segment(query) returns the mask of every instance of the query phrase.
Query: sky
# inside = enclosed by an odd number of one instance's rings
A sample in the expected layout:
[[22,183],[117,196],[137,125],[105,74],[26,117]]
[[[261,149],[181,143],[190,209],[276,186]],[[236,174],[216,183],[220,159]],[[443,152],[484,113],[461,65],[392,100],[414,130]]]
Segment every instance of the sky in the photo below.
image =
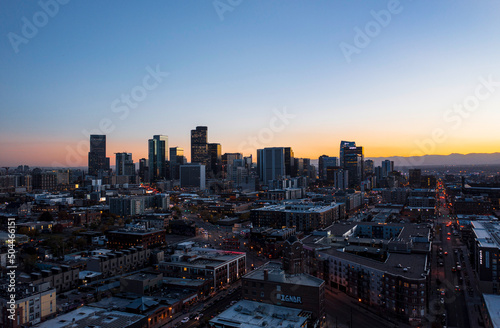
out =
[[322,155],[338,156],[340,140],[352,140],[364,148],[365,157],[484,152],[499,152],[500,92],[500,38],[499,1],[437,1],[269,0],[97,1],[46,0],[25,2],[6,0],[0,3],[0,166],[86,166],[90,134],[107,134],[107,154],[113,165],[115,152],[131,152],[135,162],[147,155],[147,140],[158,134],[168,135],[168,147],[181,146],[190,159],[190,130],[198,126],[208,126],[208,141],[222,144],[222,152],[241,152],[245,155],[254,154],[259,147],[292,146],[296,157],[317,158]]

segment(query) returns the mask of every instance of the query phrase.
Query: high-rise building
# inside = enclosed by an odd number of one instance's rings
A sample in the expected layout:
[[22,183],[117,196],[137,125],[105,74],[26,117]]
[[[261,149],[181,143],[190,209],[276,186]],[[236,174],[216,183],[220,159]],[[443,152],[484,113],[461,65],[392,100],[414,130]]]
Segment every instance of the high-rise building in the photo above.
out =
[[351,147],[343,147],[343,168],[349,172],[349,188],[359,189],[364,178],[364,164],[363,147],[349,146]]
[[318,163],[319,179],[325,181],[327,180],[327,168],[330,167],[335,167],[339,166],[338,160],[337,157],[330,157],[326,155],[323,155],[319,157]]
[[252,167],[252,155],[248,156],[243,158],[243,159],[245,166],[246,170],[247,170],[249,174]]
[[149,177],[148,171],[148,166],[146,158],[141,158],[139,161],[139,177],[142,183],[148,181]]
[[409,184],[411,188],[420,188],[421,186],[421,180],[422,175],[421,173],[421,169],[410,169],[409,172]]
[[182,165],[180,167],[180,186],[183,188],[197,188],[201,190],[205,190],[206,186],[205,170],[206,170],[205,166],[201,164],[196,164],[190,163],[192,164]]
[[133,154],[124,152],[122,153],[117,153],[115,154],[116,158],[115,167],[116,171],[116,175],[121,176],[131,176],[135,175],[135,167],[132,159],[132,155]]
[[285,175],[290,176],[292,176],[295,171],[295,168],[294,153],[291,147],[284,147],[284,159],[285,171]]
[[261,181],[266,184],[271,180],[274,180],[286,176],[285,159],[286,156],[284,147],[275,147],[271,148],[257,149],[257,167],[260,180]]
[[374,169],[374,174],[376,178],[377,184],[380,188],[383,179],[383,175],[382,168],[381,166],[376,166]]
[[388,177],[390,172],[393,172],[394,170],[394,161],[387,160],[383,160],[385,161],[382,161],[382,174],[384,178]]
[[88,154],[88,175],[96,176],[105,171],[108,171],[110,166],[109,163],[109,159],[106,155],[106,135],[90,135],[90,150]]
[[292,177],[302,177],[300,176],[310,177],[311,175],[311,171],[313,170],[309,158],[294,158],[294,164]]
[[207,130],[207,126],[197,126],[195,130],[191,130],[191,163],[197,163],[207,165],[208,161]]
[[374,172],[374,161],[369,159],[364,161],[364,168],[365,176],[372,175]]
[[163,135],[154,135],[153,138],[148,140],[149,168],[149,181],[154,182],[163,179],[167,178],[166,166],[166,162],[168,159],[167,148],[168,150],[168,137]]
[[221,145],[218,143],[210,143],[206,146],[208,147],[209,169],[209,174],[210,174],[214,177],[222,178],[221,177],[222,168],[222,164]]
[[186,163],[186,159],[184,155],[184,151],[183,148],[177,147],[171,147],[170,150],[170,178],[174,180],[176,180],[180,179],[180,165],[184,165]]
[[232,170],[233,162],[238,159],[242,159],[243,155],[240,153],[224,153],[222,156],[222,169],[225,175],[228,176],[231,174]]
[[327,175],[325,181],[326,181],[331,184],[333,184],[334,188],[342,190],[349,188],[348,179],[349,175],[347,170],[345,170],[338,166],[328,166],[326,169],[326,173]]
[[344,148],[347,147],[355,147],[356,145],[356,143],[355,142],[347,141],[341,141],[340,146],[340,158],[339,156],[340,162],[340,166],[343,167],[344,159]]

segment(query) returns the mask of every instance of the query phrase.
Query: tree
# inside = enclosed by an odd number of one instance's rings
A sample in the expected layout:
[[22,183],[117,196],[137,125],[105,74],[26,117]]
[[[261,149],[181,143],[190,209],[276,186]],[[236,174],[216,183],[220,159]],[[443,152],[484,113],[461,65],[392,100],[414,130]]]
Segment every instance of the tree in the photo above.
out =
[[177,205],[172,207],[172,211],[177,213],[181,213],[181,210]]
[[71,220],[71,216],[65,211],[59,211],[58,214],[58,220],[62,220],[66,221],[67,220]]
[[33,229],[29,230],[27,234],[30,238],[34,238],[39,235],[39,231],[36,229]]
[[63,238],[60,236],[52,235],[45,240],[45,244],[51,251],[55,256],[59,256],[64,255],[63,252],[63,248],[65,248],[65,244]]
[[53,217],[51,213],[47,211],[44,211],[39,217],[39,221],[46,221],[48,222],[53,221]]
[[62,233],[64,229],[63,225],[62,225],[58,223],[53,226],[52,231],[54,233]]
[[75,243],[77,249],[85,249],[87,246],[87,240],[84,238],[81,237],[77,239]]
[[28,235],[28,234],[30,231],[31,230],[27,227],[23,226],[19,228],[17,232],[20,234],[27,235]]
[[25,270],[25,271],[29,272],[34,270],[38,257],[36,254],[30,254],[32,255],[27,255],[23,258],[23,262]]

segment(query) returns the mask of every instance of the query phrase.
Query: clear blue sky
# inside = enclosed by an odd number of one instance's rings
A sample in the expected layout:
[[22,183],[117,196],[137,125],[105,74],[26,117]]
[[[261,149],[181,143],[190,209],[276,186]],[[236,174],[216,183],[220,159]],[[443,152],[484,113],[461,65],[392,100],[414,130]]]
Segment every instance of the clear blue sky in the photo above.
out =
[[[250,138],[257,137],[259,146],[293,146],[296,156],[316,158],[322,154],[337,155],[340,140],[354,140],[365,148],[366,156],[409,155],[414,150],[437,154],[499,151],[500,87],[494,87],[470,114],[458,120],[457,113],[448,114],[449,120],[444,119],[445,113],[474,93],[482,77],[500,81],[499,1],[401,1],[396,13],[370,37],[370,43],[346,60],[340,46],[342,42],[353,46],[357,27],[363,30],[375,21],[371,11],[387,10],[390,1],[244,1],[233,7],[225,0],[217,2],[232,7],[220,17],[212,1],[71,1],[59,7],[57,13],[44,22],[39,3],[7,0],[0,2],[0,160],[0,165],[86,165],[86,136],[81,131],[97,129],[101,121],[107,119],[115,128],[108,135],[108,156],[120,151],[132,152],[134,160],[147,156],[147,140],[155,134],[169,135],[169,146],[184,147],[189,158],[190,130],[199,125],[209,126],[209,142],[221,142],[223,151],[254,153],[255,147],[242,144]],[[149,67],[169,73],[121,120],[122,112],[113,112],[113,102],[143,83]],[[23,25],[37,21],[42,26],[14,51],[11,40],[13,34],[23,38]],[[277,111],[285,109],[296,117],[269,134]],[[447,139],[427,146],[425,142],[435,129],[441,129]]]

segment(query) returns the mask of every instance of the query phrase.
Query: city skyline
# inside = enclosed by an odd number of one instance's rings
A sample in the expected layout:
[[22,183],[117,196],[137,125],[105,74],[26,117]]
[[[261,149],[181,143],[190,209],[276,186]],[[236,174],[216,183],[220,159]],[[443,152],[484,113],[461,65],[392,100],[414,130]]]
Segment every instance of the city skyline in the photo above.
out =
[[185,148],[187,160],[191,161],[189,131],[197,126],[209,126],[210,140],[221,144],[222,152],[256,156],[256,150],[268,147],[292,147],[297,157],[317,159],[320,155],[338,156],[340,140],[354,140],[365,148],[365,158],[460,153],[494,153],[498,151],[497,123],[500,118],[500,67],[495,56],[500,47],[495,34],[500,27],[496,14],[500,5],[492,0],[473,4],[460,0],[453,4],[402,1],[315,3],[296,1],[291,3],[242,1],[223,12],[211,3],[151,3],[142,6],[111,1],[104,4],[67,2],[51,9],[36,3],[8,2],[0,3],[1,57],[0,98],[0,165],[83,167],[87,165],[89,134],[107,134],[107,155],[123,152],[132,153],[135,161],[148,157],[147,141],[153,135],[169,136],[169,145]]

